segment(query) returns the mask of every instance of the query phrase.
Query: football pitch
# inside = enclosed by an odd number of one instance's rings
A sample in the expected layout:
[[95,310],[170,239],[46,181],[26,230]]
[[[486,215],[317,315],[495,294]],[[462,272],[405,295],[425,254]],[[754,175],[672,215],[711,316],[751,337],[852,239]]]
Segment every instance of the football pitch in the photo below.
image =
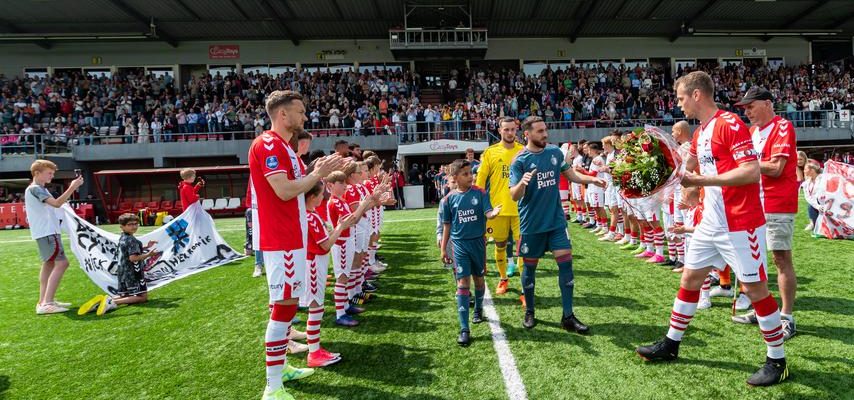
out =
[[[682,344],[679,361],[667,364],[645,364],[634,352],[634,347],[663,337],[680,276],[663,267],[647,265],[609,243],[602,243],[575,224],[569,224],[575,259],[575,313],[592,328],[590,336],[571,335],[560,328],[561,307],[554,259],[542,259],[537,275],[537,325],[532,331],[522,328],[519,275],[512,278],[509,293],[492,298],[528,399],[854,399],[854,241],[816,240],[802,230],[806,218],[801,212],[796,222],[794,261],[799,283],[795,314],[799,334],[786,343],[791,380],[772,388],[749,388],[744,382],[765,360],[765,347],[757,327],[730,323],[730,299],[713,298],[713,309],[698,311]],[[268,316],[265,278],[252,278],[253,259],[249,258],[180,280],[150,292],[150,303],[120,308],[104,316],[76,316],[76,309],[62,315],[38,316],[34,312],[38,289],[39,263],[36,246],[26,230],[0,231],[0,399],[258,399],[264,388],[264,333]],[[310,378],[284,384],[297,399],[508,399],[505,383],[489,324],[472,325],[472,346],[460,349],[455,342],[458,330],[452,273],[442,267],[435,243],[435,209],[387,212],[381,252],[390,266],[378,282],[378,298],[369,304],[358,328],[336,327],[329,291],[320,342],[326,349],[343,354],[343,362],[320,370]],[[77,306],[100,291],[80,269],[64,238],[71,264],[56,296]],[[236,249],[243,249],[243,218],[215,220],[220,233]],[[490,244],[487,285],[492,291],[497,283]],[[304,367],[306,354],[290,355],[289,362]],[[776,274],[771,266],[771,289],[777,297]],[[301,312],[297,328],[305,330],[305,312]],[[118,226],[105,226],[106,231],[118,232]]]

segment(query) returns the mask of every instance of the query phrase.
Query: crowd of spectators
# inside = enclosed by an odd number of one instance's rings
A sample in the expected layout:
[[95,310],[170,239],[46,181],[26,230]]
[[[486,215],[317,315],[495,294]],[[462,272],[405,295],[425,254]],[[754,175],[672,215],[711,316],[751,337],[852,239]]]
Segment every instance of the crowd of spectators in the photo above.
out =
[[[329,134],[350,135],[399,134],[403,142],[422,140],[434,134],[464,138],[484,138],[486,132],[494,132],[498,118],[508,116],[523,119],[529,115],[539,115],[555,128],[594,127],[628,127],[648,123],[667,125],[683,117],[672,91],[672,78],[693,69],[689,67],[668,73],[657,67],[602,64],[594,68],[569,67],[543,70],[540,74],[527,75],[510,69],[452,70],[444,84],[442,104],[422,104],[420,74],[399,69],[358,72],[287,72],[280,75],[227,73],[193,77],[179,88],[171,75],[144,75],[140,69],[108,77],[69,73],[46,77],[7,78],[0,74],[0,143],[6,153],[22,151],[38,141],[45,149],[66,148],[69,144],[124,143],[249,138],[270,126],[263,105],[266,93],[288,87],[307,96],[307,130]],[[710,73],[717,84],[716,99],[723,108],[738,112],[734,104],[751,85],[761,85],[774,92],[777,111],[800,126],[836,126],[836,111],[854,108],[854,69],[833,64],[772,67],[748,63],[739,65],[699,67]]]

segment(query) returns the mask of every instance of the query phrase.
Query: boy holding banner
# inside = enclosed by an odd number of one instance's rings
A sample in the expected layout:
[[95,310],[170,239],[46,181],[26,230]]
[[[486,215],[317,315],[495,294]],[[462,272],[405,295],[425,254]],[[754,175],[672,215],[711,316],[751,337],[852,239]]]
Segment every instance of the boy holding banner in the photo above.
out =
[[78,311],[78,315],[83,315],[97,309],[96,315],[102,316],[107,312],[117,308],[119,304],[137,304],[147,302],[147,286],[144,274],[144,266],[143,262],[149,258],[158,256],[162,253],[151,249],[156,245],[157,241],[150,241],[144,248],[140,241],[133,236],[138,229],[140,221],[137,215],[130,213],[126,213],[119,216],[118,221],[122,232],[118,244],[118,265],[117,269],[118,285],[118,297],[97,295],[82,305]]
[[56,163],[46,160],[35,160],[31,166],[32,182],[25,192],[25,206],[32,239],[37,243],[40,258],[43,263],[41,268],[39,297],[35,312],[40,315],[66,312],[71,304],[58,302],[53,298],[68,264],[62,245],[59,221],[56,216],[54,208],[58,208],[65,204],[71,196],[84,182],[82,176],[77,176],[61,196],[55,199],[44,186],[51,182],[57,169]]

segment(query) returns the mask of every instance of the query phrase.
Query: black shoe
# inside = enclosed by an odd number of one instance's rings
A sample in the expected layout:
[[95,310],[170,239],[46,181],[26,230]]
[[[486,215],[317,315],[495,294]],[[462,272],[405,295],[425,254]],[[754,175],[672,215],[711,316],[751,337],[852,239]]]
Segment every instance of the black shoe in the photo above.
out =
[[358,304],[364,304],[370,302],[376,295],[368,293],[363,292],[355,295],[354,298],[362,302]]
[[376,255],[375,257],[377,261],[381,261],[381,262],[385,261],[385,257],[381,255]]
[[581,334],[585,334],[589,332],[589,327],[584,324],[576,318],[575,313],[563,318],[561,322],[562,327],[569,332],[575,332]]
[[684,263],[682,261],[678,261],[678,259],[674,265],[673,269],[677,269],[682,268],[684,267]]
[[676,260],[668,259],[667,261],[659,265],[661,265],[666,267],[670,267],[671,269],[675,266],[677,262]]
[[664,337],[664,338],[648,346],[641,346],[636,349],[637,354],[639,355],[647,361],[671,361],[678,358],[678,354],[680,342],[669,339],[671,338]]
[[475,309],[473,315],[472,323],[477,324],[481,323],[484,321],[483,317],[483,313],[482,309]]
[[526,311],[525,314],[523,323],[523,327],[527,329],[532,329],[536,324],[536,320],[533,312],[530,312]]
[[457,340],[458,345],[462,347],[468,347],[470,343],[470,332],[467,330],[461,330]]
[[367,282],[362,285],[362,289],[364,292],[371,293],[376,292],[377,290],[376,286],[375,286]]
[[711,276],[710,279],[710,286],[719,286],[720,284],[720,279],[714,276]]
[[747,384],[753,386],[769,386],[780,383],[788,378],[789,374],[785,358],[779,359],[774,359],[766,357],[766,362],[763,367],[756,372],[747,380]]
[[469,307],[472,308],[474,308],[474,299],[470,299],[469,303]]

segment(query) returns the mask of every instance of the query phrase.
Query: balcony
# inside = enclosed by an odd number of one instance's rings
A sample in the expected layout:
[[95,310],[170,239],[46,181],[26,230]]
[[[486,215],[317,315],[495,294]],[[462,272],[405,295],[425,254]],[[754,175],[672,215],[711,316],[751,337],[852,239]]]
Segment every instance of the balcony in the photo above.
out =
[[399,58],[405,58],[409,56],[429,57],[447,55],[455,56],[480,57],[484,56],[488,47],[488,35],[486,29],[474,28],[431,29],[411,28],[407,29],[397,29],[389,30],[389,43],[391,51]]

